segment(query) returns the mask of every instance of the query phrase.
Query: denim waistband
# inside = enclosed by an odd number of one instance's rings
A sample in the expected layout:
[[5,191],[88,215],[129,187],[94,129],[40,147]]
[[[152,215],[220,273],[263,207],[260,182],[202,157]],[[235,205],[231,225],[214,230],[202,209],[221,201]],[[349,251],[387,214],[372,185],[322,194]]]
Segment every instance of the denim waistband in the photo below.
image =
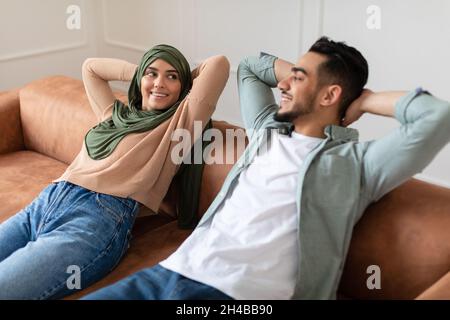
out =
[[122,197],[98,192],[88,189],[76,184],[72,183],[68,181],[59,181],[53,183],[60,192],[67,193],[67,191],[72,190],[77,190],[81,192],[89,192],[95,194],[100,194],[106,197],[111,197],[121,201],[125,204],[131,209],[133,209],[137,202],[137,201],[131,198],[127,197]]

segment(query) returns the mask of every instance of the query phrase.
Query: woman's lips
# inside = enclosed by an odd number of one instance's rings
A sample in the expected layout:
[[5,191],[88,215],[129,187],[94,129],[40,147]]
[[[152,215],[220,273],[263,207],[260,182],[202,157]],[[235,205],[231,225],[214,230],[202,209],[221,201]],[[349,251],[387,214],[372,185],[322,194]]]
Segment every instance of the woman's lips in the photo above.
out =
[[150,98],[158,100],[159,99],[164,99],[168,97],[170,95],[163,93],[151,92],[150,94]]

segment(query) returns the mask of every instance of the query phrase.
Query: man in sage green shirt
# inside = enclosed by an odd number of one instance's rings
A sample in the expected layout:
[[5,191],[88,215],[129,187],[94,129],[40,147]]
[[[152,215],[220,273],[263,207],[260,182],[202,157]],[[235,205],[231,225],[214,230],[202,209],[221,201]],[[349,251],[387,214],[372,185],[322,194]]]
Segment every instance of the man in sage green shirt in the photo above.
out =
[[[209,299],[335,299],[336,294],[354,226],[370,203],[378,200],[385,194],[425,168],[450,139],[450,105],[420,89],[409,92],[373,92],[364,88],[368,77],[368,66],[366,60],[354,47],[322,37],[294,65],[267,54],[243,59],[238,68],[238,83],[242,116],[250,141],[244,153],[228,175],[221,190],[192,234],[175,253],[155,267],[146,269],[92,295],[87,299]],[[396,118],[402,126],[381,139],[358,143],[358,132],[348,126],[366,112]],[[279,106],[275,101],[272,90],[275,86],[282,92]]]

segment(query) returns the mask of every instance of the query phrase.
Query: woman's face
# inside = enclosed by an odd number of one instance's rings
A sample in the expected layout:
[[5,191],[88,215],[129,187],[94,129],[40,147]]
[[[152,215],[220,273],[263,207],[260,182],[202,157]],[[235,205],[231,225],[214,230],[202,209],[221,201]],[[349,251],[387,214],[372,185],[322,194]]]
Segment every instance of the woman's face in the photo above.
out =
[[179,98],[181,91],[181,83],[179,74],[173,66],[161,59],[157,59],[147,67],[141,80],[142,109],[147,111],[152,110],[163,110],[173,105]]

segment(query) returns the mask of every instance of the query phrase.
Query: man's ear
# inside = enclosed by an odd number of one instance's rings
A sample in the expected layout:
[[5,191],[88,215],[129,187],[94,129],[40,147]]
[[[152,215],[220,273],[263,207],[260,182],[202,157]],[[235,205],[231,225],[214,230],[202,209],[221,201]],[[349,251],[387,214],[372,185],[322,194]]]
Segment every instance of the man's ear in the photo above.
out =
[[329,85],[331,86],[326,86],[325,91],[322,96],[320,104],[324,106],[329,106],[334,105],[339,102],[340,97],[341,99],[342,90],[341,86],[337,85]]

